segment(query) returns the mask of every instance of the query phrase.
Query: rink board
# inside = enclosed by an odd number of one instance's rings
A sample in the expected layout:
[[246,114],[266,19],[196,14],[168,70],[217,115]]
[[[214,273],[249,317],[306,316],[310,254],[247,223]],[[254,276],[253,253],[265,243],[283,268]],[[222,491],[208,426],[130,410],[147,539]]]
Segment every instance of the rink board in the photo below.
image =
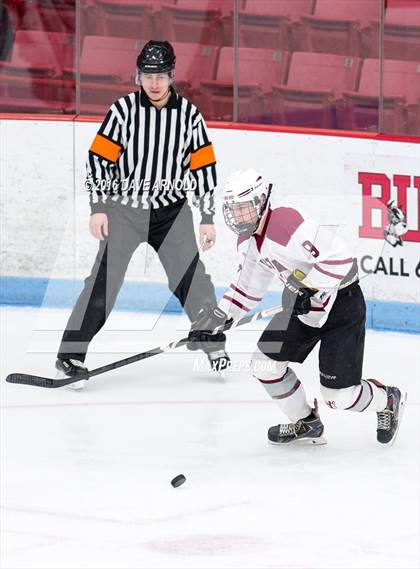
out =
[[[346,237],[359,261],[362,287],[368,301],[369,322],[375,327],[420,333],[419,199],[420,189],[420,145],[413,142],[298,133],[212,128],[211,133],[218,160],[219,188],[231,172],[249,166],[257,167],[274,186],[272,204],[296,207]],[[2,274],[9,278],[2,279],[2,303],[13,304],[67,306],[89,272],[98,245],[87,231],[89,209],[83,183],[87,149],[98,127],[96,122],[34,121],[4,120],[0,122],[2,219]],[[178,305],[169,299],[165,275],[153,250],[142,244],[133,258],[119,303],[119,308],[133,310],[177,310]],[[220,293],[231,281],[235,270],[235,238],[224,225],[217,200],[217,244],[203,259]],[[392,197],[406,208],[409,230],[403,247],[393,248],[383,241],[384,203]],[[267,304],[278,298],[278,293],[269,290],[265,300]],[[195,222],[200,222],[194,208]],[[278,282],[273,288],[280,290]]]
[[[0,305],[25,306],[49,308],[72,308],[83,286],[83,281],[36,279],[30,279],[19,277],[2,277],[0,281]],[[123,285],[115,306],[115,311],[140,312],[150,311],[162,313],[182,313],[182,308],[178,299],[171,294],[166,284],[160,283],[142,283],[128,282]],[[367,300],[366,326],[370,329],[396,331],[408,333],[420,333],[420,305],[411,303],[390,302]],[[258,306],[258,310],[267,309],[280,303],[280,294],[276,291],[269,291]],[[219,300],[223,295],[226,289],[220,287],[216,287],[216,294]]]

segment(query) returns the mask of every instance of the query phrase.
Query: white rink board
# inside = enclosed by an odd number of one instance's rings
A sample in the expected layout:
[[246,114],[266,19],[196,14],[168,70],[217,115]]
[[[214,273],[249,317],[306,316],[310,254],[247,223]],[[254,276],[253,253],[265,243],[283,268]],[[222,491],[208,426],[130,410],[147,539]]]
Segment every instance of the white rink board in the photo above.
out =
[[[419,240],[408,242],[401,248],[393,248],[381,239],[359,238],[359,228],[362,223],[362,185],[359,181],[360,172],[378,174],[390,180],[390,197],[397,198],[394,176],[409,176],[407,217],[411,234],[419,230],[420,145],[411,143],[284,133],[212,129],[211,134],[218,160],[219,189],[227,176],[235,170],[252,166],[260,170],[268,180],[274,183],[273,204],[296,207],[346,236],[367,272],[377,267],[377,274],[362,273],[363,288],[368,299],[375,300],[414,303],[420,302],[420,281],[416,273],[419,256]],[[97,246],[87,229],[89,210],[87,197],[83,188],[84,166],[88,148],[99,125],[95,123],[4,120],[0,122],[2,226],[2,274],[10,276],[82,279],[89,273]],[[216,285],[222,286],[229,283],[235,256],[235,239],[225,226],[218,206],[217,220],[218,243],[203,259]],[[142,245],[136,254],[127,274],[127,280],[146,282],[166,282],[166,277],[152,249]],[[379,208],[372,211],[372,226],[381,224]],[[380,197],[380,186],[374,186],[372,196]]]

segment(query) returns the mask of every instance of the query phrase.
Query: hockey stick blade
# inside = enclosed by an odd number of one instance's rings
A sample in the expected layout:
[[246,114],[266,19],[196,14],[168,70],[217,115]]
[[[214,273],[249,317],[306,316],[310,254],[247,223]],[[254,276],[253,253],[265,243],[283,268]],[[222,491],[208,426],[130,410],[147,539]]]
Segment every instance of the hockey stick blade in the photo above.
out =
[[[81,374],[75,377],[62,379],[55,379],[39,376],[21,373],[15,373],[9,374],[6,378],[6,382],[45,388],[59,388],[83,380],[88,380],[93,377],[118,368],[177,348],[183,346],[188,343],[188,338],[184,338],[173,342],[165,346],[152,349],[94,369],[85,374]],[[221,326],[214,330],[213,333],[220,332],[238,327],[266,317],[272,316],[284,310],[280,305],[267,310],[263,310],[252,315],[247,316],[236,322]]]
[[[20,373],[11,373],[6,378],[6,382],[18,384],[29,385],[38,387],[51,388],[63,387],[64,386],[75,382],[75,378],[61,379],[53,379],[44,377]],[[83,376],[78,376],[77,381],[81,379],[88,379],[88,375],[83,373]]]
[[174,349],[187,343],[188,339],[184,339],[171,343],[164,347],[158,347],[148,351],[140,353],[89,371],[88,373],[77,375],[79,376],[60,379],[56,379],[21,373],[15,373],[9,374],[6,378],[6,382],[45,388],[57,388],[72,384],[82,380],[88,380],[92,377],[147,358],[151,357],[160,353]]

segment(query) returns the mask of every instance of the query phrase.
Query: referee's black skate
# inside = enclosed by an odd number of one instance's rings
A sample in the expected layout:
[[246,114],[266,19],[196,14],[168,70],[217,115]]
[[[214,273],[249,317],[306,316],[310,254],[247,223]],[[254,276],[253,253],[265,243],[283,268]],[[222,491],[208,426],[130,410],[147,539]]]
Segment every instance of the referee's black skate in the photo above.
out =
[[[77,377],[78,375],[85,374],[88,370],[84,363],[78,360],[71,358],[62,359],[58,358],[55,363],[56,373],[56,379],[73,378]],[[87,382],[88,381],[84,379],[68,385],[66,387],[67,389],[74,390],[78,391],[84,388]]]
[[324,426],[320,419],[316,399],[315,405],[310,414],[306,417],[297,421],[296,423],[282,424],[270,427],[268,431],[268,440],[270,444],[285,444],[289,443],[303,445],[323,445],[327,443],[327,439],[323,436],[324,432]]
[[401,421],[404,410],[407,397],[407,393],[401,391],[396,387],[388,386],[390,387],[386,387],[387,395],[387,407],[382,411],[377,413],[377,439],[379,443],[393,445],[395,441]]
[[224,349],[219,349],[212,352],[207,352],[207,356],[211,366],[211,369],[215,372],[221,374],[229,368],[231,362],[230,358],[227,354]]

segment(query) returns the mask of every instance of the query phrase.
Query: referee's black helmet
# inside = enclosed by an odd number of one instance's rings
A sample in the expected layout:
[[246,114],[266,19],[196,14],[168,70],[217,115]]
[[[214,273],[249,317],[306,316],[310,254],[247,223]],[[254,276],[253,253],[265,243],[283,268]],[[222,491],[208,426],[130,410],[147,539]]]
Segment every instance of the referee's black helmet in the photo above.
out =
[[167,41],[159,41],[151,40],[144,46],[137,59],[137,67],[140,72],[145,73],[171,73],[175,66],[176,57],[172,45]]

